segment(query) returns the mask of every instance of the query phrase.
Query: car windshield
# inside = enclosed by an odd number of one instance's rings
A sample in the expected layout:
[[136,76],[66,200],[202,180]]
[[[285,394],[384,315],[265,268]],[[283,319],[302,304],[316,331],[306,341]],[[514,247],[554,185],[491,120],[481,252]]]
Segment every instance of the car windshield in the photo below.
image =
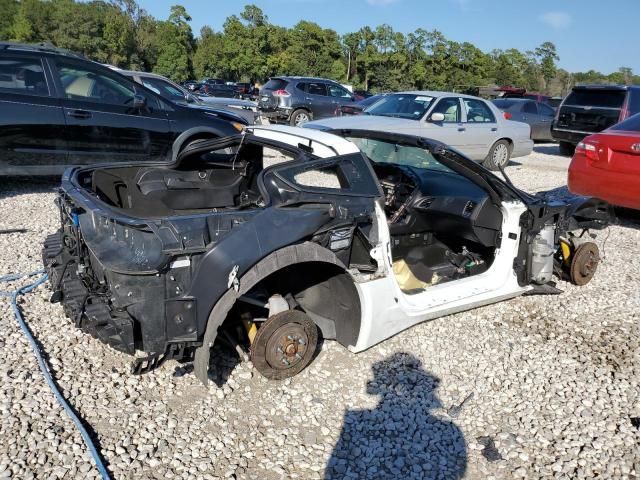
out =
[[378,95],[374,95],[358,102],[356,103],[359,105],[365,108],[370,106],[376,103],[387,95],[383,94],[380,94]]
[[153,91],[169,101],[183,103],[185,102],[187,97],[192,97],[188,92],[177,86],[172,84],[169,82],[161,79],[150,77],[141,77],[142,84],[149,89]]
[[425,95],[400,93],[389,95],[383,98],[378,102],[364,110],[364,113],[371,115],[395,117],[417,120],[421,119],[425,114],[435,98]]
[[375,139],[356,137],[344,137],[352,142],[372,161],[376,163],[389,163],[422,169],[439,171],[444,172],[454,172],[438,161],[427,148],[403,145],[394,142]]

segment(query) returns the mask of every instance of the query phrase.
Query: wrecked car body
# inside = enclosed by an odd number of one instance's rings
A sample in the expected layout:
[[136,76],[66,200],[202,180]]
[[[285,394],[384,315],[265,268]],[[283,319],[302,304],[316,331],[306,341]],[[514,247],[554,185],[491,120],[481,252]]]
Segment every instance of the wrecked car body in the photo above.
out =
[[[75,168],[64,173],[59,199],[61,229],[46,239],[42,255],[55,301],[59,301],[76,325],[117,349],[132,354],[139,349],[148,355],[133,362],[134,373],[148,372],[170,358],[193,360],[196,374],[206,384],[210,350],[221,337],[248,351],[257,370],[268,378],[279,379],[295,375],[312,361],[319,338],[333,339],[357,353],[419,322],[524,294],[558,292],[552,278],[559,275],[582,285],[592,278],[598,263],[598,248],[583,233],[608,226],[609,206],[599,200],[580,197],[561,199],[526,194],[445,145],[417,137],[369,131],[324,132],[285,126],[253,127],[238,136],[192,143],[170,163],[111,165]],[[276,151],[286,160],[272,165],[266,151]]]

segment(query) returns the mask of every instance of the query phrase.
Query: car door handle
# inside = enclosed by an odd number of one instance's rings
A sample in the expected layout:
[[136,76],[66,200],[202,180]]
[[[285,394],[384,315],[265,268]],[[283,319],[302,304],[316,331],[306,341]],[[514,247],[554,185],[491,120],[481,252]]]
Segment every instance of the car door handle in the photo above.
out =
[[498,131],[498,128],[497,127],[493,127],[492,126],[491,131],[494,132]]
[[465,127],[459,127],[458,130],[459,132],[463,132],[467,130],[466,129]]
[[67,111],[67,116],[79,119],[88,119],[92,116],[91,112],[83,110],[70,110],[72,111]]

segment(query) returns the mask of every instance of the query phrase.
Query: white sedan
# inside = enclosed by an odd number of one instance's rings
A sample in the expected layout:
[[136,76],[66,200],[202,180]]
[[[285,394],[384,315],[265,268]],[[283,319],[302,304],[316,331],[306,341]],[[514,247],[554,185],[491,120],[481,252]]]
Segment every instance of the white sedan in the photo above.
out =
[[363,115],[331,118],[306,123],[304,127],[325,130],[340,130],[361,129],[400,133],[434,139],[454,148],[473,160],[480,162],[489,170],[498,170],[508,164],[510,158],[525,156],[531,153],[533,146],[529,125],[505,119],[503,113],[491,103],[477,97],[455,93],[428,91],[412,91],[392,94],[384,97],[373,105],[364,110]]

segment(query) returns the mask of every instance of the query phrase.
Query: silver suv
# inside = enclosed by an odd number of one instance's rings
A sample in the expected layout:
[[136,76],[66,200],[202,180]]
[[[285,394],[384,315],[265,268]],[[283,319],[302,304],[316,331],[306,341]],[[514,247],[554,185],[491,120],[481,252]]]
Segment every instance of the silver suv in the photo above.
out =
[[274,123],[288,123],[293,126],[298,126],[310,120],[335,116],[341,106],[355,102],[355,97],[348,90],[338,83],[327,79],[307,77],[283,77],[271,78],[260,91],[259,100],[259,108],[263,117],[267,118]]

